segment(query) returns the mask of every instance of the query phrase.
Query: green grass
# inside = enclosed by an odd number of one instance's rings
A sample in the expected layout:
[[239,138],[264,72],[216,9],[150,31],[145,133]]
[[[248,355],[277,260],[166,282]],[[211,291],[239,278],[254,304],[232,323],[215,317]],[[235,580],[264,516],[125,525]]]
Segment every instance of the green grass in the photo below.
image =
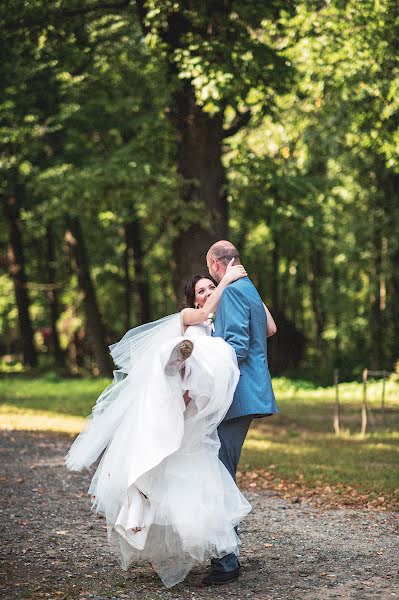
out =
[[[329,485],[340,491],[349,486],[373,496],[392,496],[399,487],[399,382],[387,381],[385,403],[385,422],[382,421],[380,406],[382,382],[371,382],[368,387],[369,417],[369,429],[365,436],[360,435],[362,387],[360,383],[340,384],[340,397],[342,410],[341,435],[335,436],[332,424],[335,396],[334,388],[318,388],[307,382],[296,382],[282,378],[275,378],[274,386],[280,409],[279,415],[254,421],[243,449],[241,467],[243,472],[265,470],[272,473],[274,485],[280,481],[294,481],[317,487]],[[74,434],[79,432],[97,397],[110,381],[103,379],[25,379],[14,375],[0,380],[0,428],[56,431]]]
[[49,379],[44,378],[32,379],[7,377],[0,380],[0,428],[65,432],[75,434],[83,428],[85,417],[90,413],[91,408],[99,394],[110,382],[106,379]]
[[[277,424],[281,427],[288,425],[291,431],[333,431],[333,418],[335,399],[335,387],[314,387],[308,382],[294,382],[284,378],[274,379],[274,387],[280,410],[280,414],[277,418]],[[355,382],[339,384],[339,396],[341,411],[341,426],[354,432],[360,431],[363,388],[362,384]],[[399,382],[392,380],[386,382],[385,395],[385,424],[390,431],[399,430]],[[369,411],[369,430],[381,429],[382,425],[381,403],[382,381],[371,381],[367,387],[367,400]]]
[[275,379],[274,386],[281,413],[273,417],[254,421],[243,450],[241,461],[244,471],[265,470],[273,473],[273,482],[284,481],[296,481],[304,485],[321,489],[326,486],[331,486],[340,493],[345,493],[353,488],[360,494],[368,494],[370,498],[386,496],[392,500],[399,493],[399,382],[391,381],[386,382],[384,421],[381,412],[382,381],[370,382],[367,387],[368,407],[368,427],[366,435],[360,435],[363,386],[359,383],[340,384],[339,393],[341,408],[341,432],[339,436],[335,435],[333,428],[335,388],[316,388],[307,382],[294,382],[283,379]]
[[261,428],[254,428],[250,432],[243,450],[241,462],[245,470],[270,469],[271,464],[275,478],[294,480],[298,479],[307,485],[321,487],[324,483],[334,487],[341,483],[345,486],[355,486],[358,491],[377,495],[392,494],[399,488],[398,466],[399,462],[399,434],[386,432],[367,434],[366,436],[345,434],[338,437],[331,433],[300,433],[293,435],[289,432],[278,435],[269,435]]

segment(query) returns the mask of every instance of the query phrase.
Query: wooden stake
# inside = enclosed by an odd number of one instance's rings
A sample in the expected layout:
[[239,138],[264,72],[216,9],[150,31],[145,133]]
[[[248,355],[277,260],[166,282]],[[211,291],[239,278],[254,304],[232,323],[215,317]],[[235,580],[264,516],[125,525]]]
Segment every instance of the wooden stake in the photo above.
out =
[[334,369],[333,382],[335,387],[336,395],[335,405],[334,420],[333,422],[335,434],[338,435],[340,434],[340,416],[339,393],[339,386],[338,388],[339,380],[339,374],[338,369]]
[[383,374],[383,382],[382,391],[381,408],[382,422],[384,426],[385,424],[385,390],[387,373],[384,369]]
[[362,411],[362,416],[361,433],[364,434],[366,433],[367,423],[367,381],[368,371],[366,367],[363,371],[363,388]]

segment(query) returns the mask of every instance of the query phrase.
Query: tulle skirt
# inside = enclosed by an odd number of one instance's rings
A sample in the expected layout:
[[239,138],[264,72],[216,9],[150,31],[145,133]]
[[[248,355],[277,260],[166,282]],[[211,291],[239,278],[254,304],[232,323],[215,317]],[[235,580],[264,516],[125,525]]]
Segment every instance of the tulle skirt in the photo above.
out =
[[[159,335],[155,344],[150,343],[138,358],[133,350],[134,361],[124,366],[104,398],[98,404],[85,430],[73,444],[66,458],[67,467],[77,470],[92,463],[106,447],[88,492],[93,498],[93,509],[106,518],[109,543],[116,552],[122,567],[126,568],[133,562],[150,561],[165,585],[170,587],[183,580],[194,565],[210,557],[220,557],[231,552],[238,554],[239,541],[234,528],[248,513],[251,507],[218,457],[220,444],[216,430],[230,406],[239,375],[234,352],[222,339],[205,336],[193,337],[194,351],[187,361],[183,386],[180,373],[172,377],[165,375],[164,369],[173,347],[183,337],[169,333],[181,333],[175,322],[176,329],[171,328],[171,321],[165,327],[169,334],[166,340]],[[186,388],[192,401],[186,406],[182,398]]]

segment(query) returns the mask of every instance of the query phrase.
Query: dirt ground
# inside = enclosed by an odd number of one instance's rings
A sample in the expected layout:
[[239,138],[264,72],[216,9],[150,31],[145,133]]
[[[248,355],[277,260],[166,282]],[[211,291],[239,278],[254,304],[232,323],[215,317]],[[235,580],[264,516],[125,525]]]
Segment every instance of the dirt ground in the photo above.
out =
[[317,600],[334,599],[381,600],[399,598],[399,542],[399,516],[394,513],[365,510],[323,510],[304,503],[292,503],[269,492],[244,492],[253,506],[252,512],[240,528],[242,573],[239,581],[217,588],[201,587],[201,579],[208,565],[197,566],[183,583],[169,590],[165,589],[150,565],[122,570],[108,548],[104,521],[90,511],[90,498],[86,495],[91,473],[70,473],[64,468],[63,459],[71,440],[68,436],[43,433],[1,432],[0,442],[1,536],[0,559],[0,597],[5,600],[24,599],[68,599],[91,600],[120,599],[232,599],[237,600],[252,599]]

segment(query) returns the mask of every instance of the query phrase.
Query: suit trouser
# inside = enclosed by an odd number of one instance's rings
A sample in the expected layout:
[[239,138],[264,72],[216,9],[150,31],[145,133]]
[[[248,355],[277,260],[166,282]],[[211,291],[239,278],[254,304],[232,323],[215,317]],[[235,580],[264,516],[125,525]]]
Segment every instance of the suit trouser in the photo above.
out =
[[[221,461],[225,466],[236,482],[236,472],[240,457],[242,447],[254,415],[246,415],[222,422],[218,428],[218,433],[221,445],[219,452],[219,457]],[[238,567],[238,561],[237,557],[233,552],[219,559],[212,559],[212,569],[219,571],[232,571]]]

